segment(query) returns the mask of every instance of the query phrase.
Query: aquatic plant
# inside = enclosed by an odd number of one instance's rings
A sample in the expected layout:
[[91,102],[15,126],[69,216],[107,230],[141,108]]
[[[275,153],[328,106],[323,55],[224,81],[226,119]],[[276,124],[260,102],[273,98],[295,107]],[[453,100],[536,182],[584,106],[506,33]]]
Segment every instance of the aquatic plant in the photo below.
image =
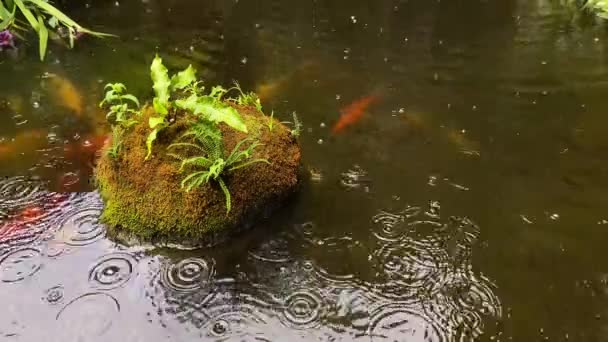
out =
[[236,103],[243,106],[250,106],[255,107],[258,111],[262,112],[262,107],[260,99],[258,95],[254,92],[250,92],[246,93],[241,89],[240,84],[236,81],[234,81],[234,86],[229,90],[237,90],[239,93],[238,97],[235,100]]
[[[125,128],[132,126],[138,122],[133,116],[141,116],[141,111],[139,110],[140,104],[139,100],[133,95],[125,92],[127,91],[125,84],[120,83],[110,83],[105,86],[106,92],[104,98],[99,105],[101,107],[108,105],[110,110],[105,117],[109,120],[113,119],[115,123]],[[135,105],[136,109],[132,109],[131,105]]]
[[[268,160],[259,158],[252,159],[254,149],[261,145],[258,140],[250,137],[244,139],[238,142],[231,152],[226,157],[223,145],[221,131],[212,123],[208,121],[201,121],[191,127],[181,138],[192,138],[193,142],[180,142],[172,144],[167,148],[172,149],[179,148],[194,149],[195,153],[201,153],[198,155],[187,157],[184,155],[170,154],[181,161],[180,172],[188,167],[195,169],[181,180],[181,187],[188,192],[204,184],[208,183],[212,180],[217,182],[225,196],[226,202],[226,213],[229,213],[231,209],[231,196],[228,188],[222,176],[229,172],[245,167],[252,164],[262,162],[269,163]],[[249,146],[242,148],[241,147],[249,142]]]
[[272,111],[270,116],[269,116],[267,125],[269,129],[269,130],[271,133],[274,127],[274,111]]
[[294,137],[298,137],[300,136],[303,125],[297,116],[296,112],[292,112],[293,122],[288,122],[286,123],[291,123],[293,127],[291,131],[290,131],[292,136]]
[[247,133],[247,128],[237,110],[222,100],[223,95],[228,91],[220,86],[213,87],[208,95],[204,95],[204,88],[201,83],[196,81],[196,71],[191,65],[184,70],[174,75],[170,79],[167,68],[163,64],[161,58],[157,55],[154,59],[151,66],[151,75],[155,96],[153,100],[153,105],[156,115],[149,118],[149,125],[152,131],[148,136],[146,143],[148,150],[147,158],[151,156],[153,144],[157,137],[159,132],[166,128],[175,118],[179,109],[193,114],[199,118],[216,124],[222,122],[237,130]]
[[608,19],[608,1],[604,0],[566,0],[567,4],[577,6],[587,10],[591,11],[601,18]]
[[112,129],[112,134],[111,143],[106,152],[108,155],[114,159],[118,158],[121,148],[122,150],[124,132],[124,128],[119,126],[113,126]]
[[[75,39],[81,34],[90,34],[97,37],[104,37],[113,35],[90,30],[83,27],[45,0],[0,0],[0,31],[12,28],[25,31],[26,27],[20,26],[24,19],[37,34],[39,39],[39,49],[40,59],[43,60],[46,54],[47,46],[49,37],[54,38],[61,38],[67,31],[67,37],[70,47],[73,47]],[[17,13],[21,14],[19,17]]]

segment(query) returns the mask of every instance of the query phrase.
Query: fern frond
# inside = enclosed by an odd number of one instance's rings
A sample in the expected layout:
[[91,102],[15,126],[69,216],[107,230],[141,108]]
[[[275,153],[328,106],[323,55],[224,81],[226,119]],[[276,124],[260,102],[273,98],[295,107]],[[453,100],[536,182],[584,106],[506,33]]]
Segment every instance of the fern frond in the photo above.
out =
[[231,196],[229,190],[227,186],[221,177],[217,179],[217,181],[225,196],[226,200],[226,214],[228,214],[231,210]]

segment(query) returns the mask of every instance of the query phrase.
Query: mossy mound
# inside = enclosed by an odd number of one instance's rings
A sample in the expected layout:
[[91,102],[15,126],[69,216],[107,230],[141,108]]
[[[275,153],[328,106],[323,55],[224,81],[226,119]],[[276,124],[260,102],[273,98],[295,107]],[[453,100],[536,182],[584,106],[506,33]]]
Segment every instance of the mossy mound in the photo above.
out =
[[[167,147],[188,129],[187,115],[179,115],[177,121],[159,133],[150,159],[146,160],[146,138],[150,131],[147,123],[152,109],[144,110],[143,120],[124,136],[121,153],[114,158],[103,152],[96,168],[95,174],[101,195],[105,202],[105,208],[101,219],[108,227],[108,235],[124,242],[141,241],[156,243],[176,243],[189,246],[207,246],[216,244],[224,240],[233,233],[249,227],[254,221],[280,205],[297,188],[300,162],[300,149],[289,129],[277,121],[264,115],[252,107],[235,106],[247,125],[249,133],[245,134],[220,124],[225,150],[230,152],[239,141],[247,137],[257,137],[262,145],[255,149],[253,157],[267,159],[271,164],[258,163],[230,172],[223,176],[231,195],[232,209],[227,214],[225,197],[218,184],[213,181],[189,192],[182,190],[180,184],[185,175],[179,171],[180,161],[167,154]],[[269,120],[274,120],[272,132],[268,126]]]

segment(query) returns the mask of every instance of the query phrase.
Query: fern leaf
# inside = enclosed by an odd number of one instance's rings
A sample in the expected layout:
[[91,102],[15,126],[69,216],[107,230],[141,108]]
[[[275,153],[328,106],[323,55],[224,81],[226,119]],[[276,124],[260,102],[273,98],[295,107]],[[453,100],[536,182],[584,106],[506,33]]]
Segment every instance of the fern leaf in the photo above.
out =
[[221,177],[217,179],[219,180],[218,181],[219,185],[223,192],[225,196],[226,200],[226,214],[228,214],[231,210],[231,196],[229,190],[227,186]]

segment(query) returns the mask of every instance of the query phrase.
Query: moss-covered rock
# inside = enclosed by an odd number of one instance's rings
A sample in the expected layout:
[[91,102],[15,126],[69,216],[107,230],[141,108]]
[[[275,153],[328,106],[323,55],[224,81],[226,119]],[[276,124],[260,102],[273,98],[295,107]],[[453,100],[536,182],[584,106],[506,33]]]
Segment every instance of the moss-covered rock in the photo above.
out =
[[[116,159],[103,152],[95,171],[96,178],[105,207],[101,220],[108,225],[108,235],[123,241],[143,241],[157,243],[177,243],[190,246],[212,245],[221,242],[233,233],[251,226],[254,221],[280,205],[297,188],[300,160],[300,149],[289,129],[275,120],[265,116],[254,108],[235,106],[245,121],[249,131],[248,135],[221,125],[226,151],[231,151],[237,143],[248,136],[256,136],[263,145],[255,149],[253,157],[267,159],[271,164],[257,163],[230,172],[223,176],[232,197],[232,210],[227,214],[225,197],[218,184],[213,181],[189,192],[182,190],[180,184],[185,174],[179,172],[180,162],[167,154],[167,147],[187,130],[187,115],[180,115],[178,120],[160,133],[155,143],[152,157],[146,161],[146,138],[150,131],[147,124],[151,109],[144,111],[143,120],[125,135],[121,152]],[[268,126],[269,120],[274,120],[272,132]]]

